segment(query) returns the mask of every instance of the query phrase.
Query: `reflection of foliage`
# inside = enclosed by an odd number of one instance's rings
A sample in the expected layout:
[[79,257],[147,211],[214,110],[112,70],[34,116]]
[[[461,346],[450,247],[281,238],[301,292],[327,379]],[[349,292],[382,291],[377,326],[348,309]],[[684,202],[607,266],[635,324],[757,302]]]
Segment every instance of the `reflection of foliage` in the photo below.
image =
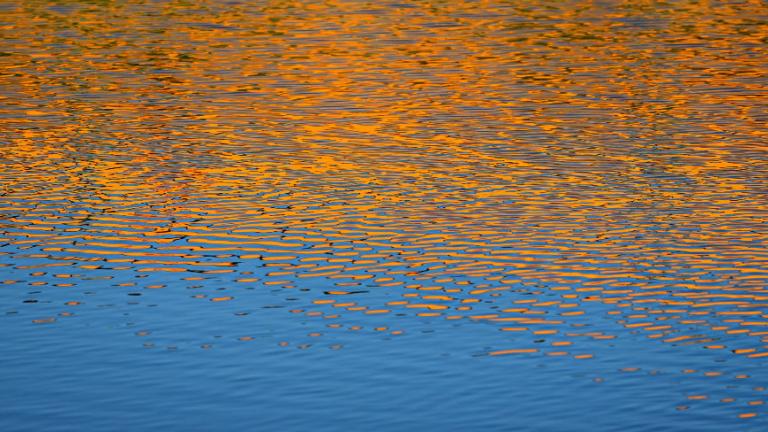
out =
[[69,5],[74,4],[91,5],[106,6],[115,4],[115,0],[47,0],[43,3],[57,5]]

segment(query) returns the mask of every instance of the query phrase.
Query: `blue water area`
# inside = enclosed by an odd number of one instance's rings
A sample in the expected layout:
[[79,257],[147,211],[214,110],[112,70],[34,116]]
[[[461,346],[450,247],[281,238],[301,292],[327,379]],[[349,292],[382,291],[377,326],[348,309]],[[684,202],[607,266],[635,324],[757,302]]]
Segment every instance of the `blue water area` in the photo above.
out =
[[[83,306],[93,305],[85,312],[50,323],[32,323],[33,310],[48,303],[50,310],[70,298],[67,288],[47,288],[26,295],[40,299],[39,303],[24,303],[18,289],[0,289],[4,306],[1,375],[4,390],[0,395],[2,430],[329,430],[369,429],[382,430],[578,430],[679,431],[764,430],[764,420],[735,424],[731,405],[718,400],[733,397],[737,403],[760,398],[765,382],[761,363],[727,354],[715,355],[699,346],[675,346],[649,341],[643,336],[628,332],[613,340],[588,343],[580,348],[597,356],[584,360],[531,353],[489,356],[487,352],[508,347],[547,345],[545,341],[523,341],[482,322],[448,321],[403,316],[380,321],[406,329],[402,335],[384,335],[370,327],[377,325],[366,317],[342,320],[344,328],[363,327],[353,332],[330,328],[287,312],[285,293],[236,292],[244,301],[205,304],[202,308],[181,287],[150,291],[140,296],[94,281],[92,292],[82,294]],[[597,306],[574,332],[608,330],[616,325],[604,317],[606,307]],[[291,308],[312,308],[310,292],[298,293],[290,303]],[[707,394],[707,400],[688,400],[689,395]],[[751,378],[734,379],[735,370]],[[721,372],[720,376],[705,376],[704,372]],[[705,368],[688,374],[690,366]],[[239,340],[242,334],[253,339]]]

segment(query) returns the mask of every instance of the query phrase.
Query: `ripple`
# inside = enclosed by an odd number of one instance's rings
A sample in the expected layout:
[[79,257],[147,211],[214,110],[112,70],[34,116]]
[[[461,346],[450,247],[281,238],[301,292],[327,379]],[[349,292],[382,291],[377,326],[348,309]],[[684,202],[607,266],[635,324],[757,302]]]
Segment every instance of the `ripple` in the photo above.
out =
[[[266,6],[201,1],[166,4],[79,2],[60,6],[39,2],[3,6],[0,70],[2,186],[0,193],[0,317],[10,334],[1,341],[27,344],[34,353],[87,337],[140,365],[161,349],[192,362],[202,351],[231,353],[238,362],[213,361],[229,374],[248,376],[247,363],[258,357],[271,371],[291,352],[294,371],[313,370],[312,360],[331,367],[341,360],[367,367],[380,354],[402,368],[385,374],[391,380],[413,380],[431,392],[455,381],[444,376],[424,378],[401,362],[454,358],[453,374],[472,376],[479,395],[455,410],[455,424],[501,429],[513,423],[558,429],[569,422],[480,420],[467,410],[485,396],[502,396],[503,368],[518,366],[541,379],[541,394],[527,402],[531,412],[541,413],[549,393],[566,404],[565,417],[603,399],[594,388],[608,382],[620,408],[637,410],[600,423],[598,430],[634,429],[642,414],[665,412],[657,424],[679,430],[696,423],[702,431],[765,425],[763,368],[768,352],[768,263],[764,112],[766,8],[756,3],[576,4],[439,3],[425,4],[288,3]],[[281,380],[302,395],[279,397],[287,404],[301,400],[320,410],[322,394],[341,405],[332,412],[354,426],[368,416],[387,425],[434,425],[413,411],[389,423],[372,407],[353,414],[342,407],[356,396],[324,393],[331,377],[310,384]],[[318,413],[286,418],[278,402],[258,399],[259,406],[276,409],[271,418],[295,429],[314,423]],[[15,428],[29,420],[32,398],[19,408]],[[366,400],[379,400],[356,384],[349,387]],[[209,381],[187,376],[187,386],[209,386]],[[36,359],[24,369],[33,376],[43,365]],[[466,371],[492,364],[486,376]],[[138,369],[141,380],[163,378]],[[547,367],[578,379],[556,377]]]

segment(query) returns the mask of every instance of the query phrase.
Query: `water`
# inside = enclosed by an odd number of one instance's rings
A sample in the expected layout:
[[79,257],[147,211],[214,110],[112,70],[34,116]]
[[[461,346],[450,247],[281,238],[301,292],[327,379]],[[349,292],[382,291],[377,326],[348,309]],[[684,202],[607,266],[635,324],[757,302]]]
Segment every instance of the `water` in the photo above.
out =
[[0,3],[0,177],[0,431],[221,430],[765,431],[768,347],[768,305],[766,81],[768,10],[763,2],[388,2],[29,1]]

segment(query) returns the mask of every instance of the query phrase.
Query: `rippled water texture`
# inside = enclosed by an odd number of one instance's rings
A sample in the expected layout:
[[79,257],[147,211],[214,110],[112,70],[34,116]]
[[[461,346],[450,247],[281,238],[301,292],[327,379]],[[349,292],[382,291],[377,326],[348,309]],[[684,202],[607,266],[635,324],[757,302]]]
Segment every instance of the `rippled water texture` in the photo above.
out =
[[768,431],[768,290],[768,128],[768,7],[764,1],[306,1],[0,1],[0,179],[0,431],[211,430],[422,431]]

